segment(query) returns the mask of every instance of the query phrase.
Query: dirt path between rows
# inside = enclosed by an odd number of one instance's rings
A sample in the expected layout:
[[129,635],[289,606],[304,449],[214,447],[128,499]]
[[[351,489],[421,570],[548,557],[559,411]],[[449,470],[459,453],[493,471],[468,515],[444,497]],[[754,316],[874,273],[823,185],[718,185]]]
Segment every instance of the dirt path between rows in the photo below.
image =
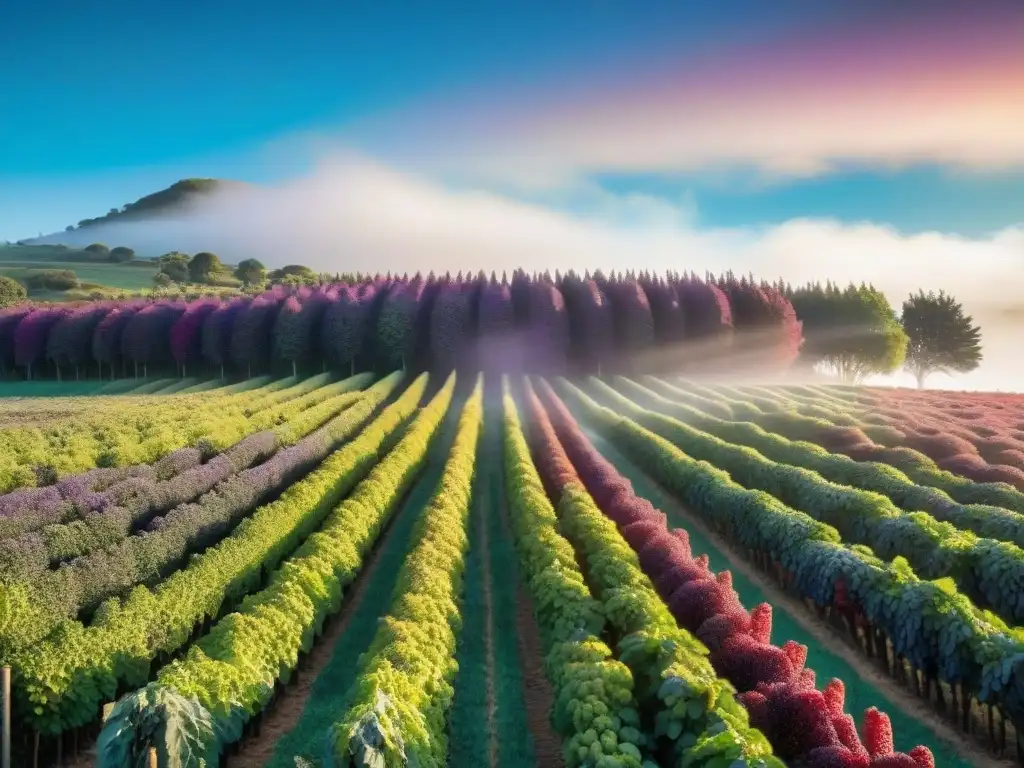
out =
[[222,765],[240,768],[251,768],[264,765],[272,759],[278,739],[292,730],[300,719],[312,689],[321,671],[329,664],[338,641],[344,634],[353,616],[362,604],[367,586],[371,582],[394,529],[394,523],[404,510],[401,504],[391,517],[373,549],[368,560],[347,592],[341,610],[327,622],[324,632],[314,642],[311,652],[302,660],[289,685],[280,688],[272,705],[264,710],[263,718],[258,735],[252,735],[242,741],[236,754],[222,757]]
[[[868,660],[848,645],[847,637],[830,626],[823,624],[810,615],[805,604],[781,590],[752,565],[734,553],[730,546],[686,507],[674,499],[673,495],[656,480],[634,463],[630,462],[630,469],[660,491],[663,498],[669,502],[663,511],[677,516],[714,545],[732,568],[758,586],[772,605],[782,607],[798,625],[818,642],[854,669],[859,676],[884,693],[887,697],[898,705],[904,714],[929,730],[941,741],[946,743],[959,757],[980,768],[1005,768],[1016,764],[1011,760],[1000,760],[993,757],[950,726],[921,700],[883,674]],[[594,440],[594,433],[588,435]]]
[[[544,655],[531,600],[520,579],[517,589],[516,608],[516,623],[517,639],[522,668],[523,693],[529,730],[533,741],[536,764],[542,768],[559,768],[564,765],[561,740],[551,725],[549,716],[554,704],[553,690],[546,676],[544,665]],[[499,509],[503,529],[508,535],[512,535],[504,490],[505,486],[503,472],[499,469],[497,473],[500,482]]]

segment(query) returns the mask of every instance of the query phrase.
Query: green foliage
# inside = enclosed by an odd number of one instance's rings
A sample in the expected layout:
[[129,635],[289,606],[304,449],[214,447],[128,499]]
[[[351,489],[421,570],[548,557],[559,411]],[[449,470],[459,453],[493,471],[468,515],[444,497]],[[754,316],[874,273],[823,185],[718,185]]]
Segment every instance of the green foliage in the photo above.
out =
[[83,249],[86,253],[94,254],[106,257],[111,253],[109,247],[101,243],[93,243]]
[[27,297],[27,292],[24,286],[20,283],[8,277],[0,275],[0,309],[16,305],[24,301]]
[[119,246],[112,249],[109,254],[109,261],[116,263],[122,263],[130,261],[135,258],[135,253],[133,249],[123,246]]
[[26,280],[29,290],[45,290],[60,291],[72,289],[78,287],[79,283],[76,273],[71,269],[64,270],[41,270],[30,273]]
[[614,659],[610,648],[600,639],[606,625],[603,607],[591,594],[580,571],[572,545],[560,534],[557,517],[533,462],[505,376],[503,380],[503,430],[506,489],[513,532],[524,579],[530,592],[541,635],[546,671],[556,699],[551,722],[564,741],[564,755],[568,768],[640,768],[642,756],[633,742],[622,741],[606,753],[598,738],[600,720],[617,713],[635,715],[638,710],[630,668]]
[[234,276],[246,286],[262,284],[266,279],[267,274],[265,266],[258,259],[246,259],[239,262],[234,272]]
[[174,282],[168,273],[163,271],[161,271],[153,276],[153,284],[154,288],[158,289],[170,287]]
[[804,361],[835,373],[845,382],[858,383],[869,375],[893,372],[903,363],[907,345],[907,336],[900,325],[895,313],[884,294],[872,286],[850,284],[843,290],[829,283],[825,288],[815,285],[793,291],[789,296],[798,318],[802,322],[805,342],[800,355]]
[[962,305],[951,296],[940,290],[938,294],[919,291],[903,303],[901,321],[903,329],[909,340],[904,366],[916,377],[919,388],[923,388],[926,375],[936,372],[950,374],[956,372],[965,373],[977,368],[982,359],[980,327],[974,325],[972,317],[964,312]]
[[156,747],[159,765],[169,768],[203,768],[216,764],[220,732],[217,723],[206,709],[195,699],[187,699],[170,690],[151,685],[123,698],[115,704],[105,722],[105,726],[97,742],[98,768],[148,768],[147,752],[149,747]]
[[227,272],[219,257],[212,253],[203,251],[194,255],[188,264],[188,276],[192,283],[208,283],[218,275]]
[[189,270],[191,259],[187,254],[181,253],[176,251],[172,251],[159,257],[157,261],[160,271],[168,276],[171,281],[176,282],[183,283],[188,281],[190,276]]
[[[461,628],[460,596],[465,553],[469,543],[466,531],[482,416],[483,381],[481,377],[463,409],[442,476],[430,501],[421,511],[412,538],[416,543],[402,564],[388,613],[381,619],[375,639],[361,659],[361,671],[352,688],[349,708],[331,730],[332,758],[339,766],[354,766],[407,764],[444,767],[447,755],[446,717],[457,667],[454,661],[457,634]],[[415,476],[399,464],[394,474],[404,477]],[[454,385],[454,374],[450,375],[446,389]],[[426,459],[426,444],[417,452]]]
[[317,277],[316,273],[308,267],[301,265],[292,264],[271,271],[268,276],[269,281],[273,283],[284,283],[289,282],[288,278],[293,278],[291,282],[300,284],[314,282]]
[[210,194],[230,183],[211,178],[191,178],[181,180],[162,190],[145,196],[132,203],[128,203],[120,208],[111,208],[108,213],[100,217],[84,219],[77,223],[80,228],[113,221],[139,219],[170,212],[187,204],[202,196]]

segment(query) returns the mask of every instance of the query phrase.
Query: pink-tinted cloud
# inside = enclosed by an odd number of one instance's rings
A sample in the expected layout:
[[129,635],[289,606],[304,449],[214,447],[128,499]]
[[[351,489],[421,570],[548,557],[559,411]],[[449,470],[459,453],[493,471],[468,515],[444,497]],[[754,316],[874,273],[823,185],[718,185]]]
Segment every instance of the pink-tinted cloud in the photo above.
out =
[[995,14],[939,15],[928,21],[903,18],[884,26],[877,18],[844,28],[824,28],[747,47],[652,61],[618,72],[600,67],[521,92],[496,91],[415,110],[402,118],[404,136],[417,136],[404,150],[417,159],[509,178],[556,181],[580,171],[663,172],[751,167],[769,175],[797,176],[816,175],[848,164],[891,168],[926,162],[982,170],[1024,167],[1024,16],[1016,10]]

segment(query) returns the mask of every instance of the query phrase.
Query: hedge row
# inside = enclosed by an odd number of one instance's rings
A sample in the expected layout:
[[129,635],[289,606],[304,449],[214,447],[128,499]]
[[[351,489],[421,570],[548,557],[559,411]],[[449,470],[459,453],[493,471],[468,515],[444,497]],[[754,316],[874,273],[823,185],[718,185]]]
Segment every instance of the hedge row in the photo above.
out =
[[[262,582],[264,575],[318,527],[337,504],[377,464],[379,452],[416,409],[428,383],[424,374],[365,428],[357,438],[329,456],[315,471],[289,487],[277,500],[254,511],[229,536],[151,589],[141,586],[133,590],[123,604],[113,599],[103,603],[88,628],[75,621],[65,621],[45,640],[12,654],[16,706],[25,726],[52,735],[96,719],[101,701],[113,698],[119,684],[136,687],[148,680],[150,663],[161,654],[171,653],[189,642],[199,624],[219,615]],[[25,600],[13,590],[7,596],[13,602]]]
[[[182,753],[182,740],[214,766],[226,746],[241,739],[246,722],[270,703],[279,682],[287,682],[302,652],[309,652],[327,617],[340,610],[344,590],[353,582],[386,523],[424,467],[431,446],[451,402],[455,382],[453,375],[411,423],[406,433],[301,546],[272,573],[266,588],[245,598],[238,611],[224,617],[180,659],[162,668],[156,680],[144,689],[121,698],[108,717],[98,740],[99,768],[120,768],[143,757],[148,746],[156,746],[164,759]],[[196,702],[175,708],[154,704],[166,701]]]

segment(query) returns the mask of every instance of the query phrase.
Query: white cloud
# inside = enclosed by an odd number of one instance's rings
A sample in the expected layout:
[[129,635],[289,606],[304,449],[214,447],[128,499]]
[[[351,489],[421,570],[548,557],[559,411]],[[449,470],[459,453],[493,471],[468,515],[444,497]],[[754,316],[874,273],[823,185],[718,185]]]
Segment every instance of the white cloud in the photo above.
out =
[[877,224],[845,225],[829,220],[798,220],[763,228],[701,229],[693,225],[692,204],[644,196],[619,197],[592,189],[587,217],[478,190],[452,189],[347,155],[323,163],[316,174],[279,186],[249,188],[214,197],[200,210],[184,218],[138,224],[119,224],[54,236],[55,240],[80,244],[99,240],[112,245],[129,245],[144,253],[212,250],[231,262],[253,256],[272,266],[298,262],[326,271],[442,271],[579,269],[733,270],[800,283],[810,280],[870,281],[885,291],[896,304],[917,288],[945,289],[961,299],[983,324],[988,358],[981,371],[956,380],[968,386],[1024,389],[1024,363],[1019,363],[1020,325],[998,317],[1003,308],[1024,304],[1024,227],[1009,229],[989,238],[972,239],[936,233],[908,236]]

